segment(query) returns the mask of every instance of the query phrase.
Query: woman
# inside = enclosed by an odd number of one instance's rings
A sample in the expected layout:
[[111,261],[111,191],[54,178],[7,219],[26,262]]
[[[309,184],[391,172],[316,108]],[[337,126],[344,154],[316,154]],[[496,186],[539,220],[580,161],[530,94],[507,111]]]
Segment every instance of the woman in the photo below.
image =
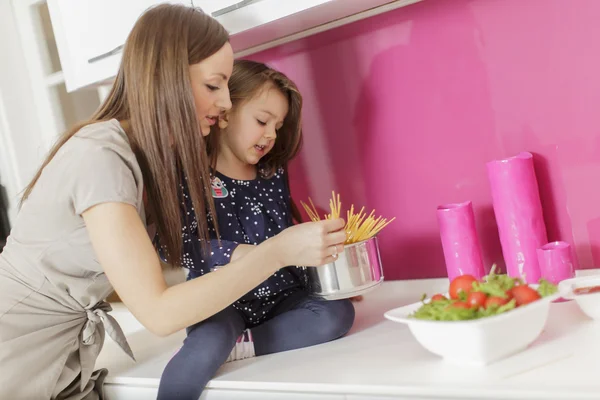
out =
[[[226,307],[285,265],[320,265],[332,261],[341,249],[345,237],[342,220],[297,225],[268,240],[226,267],[197,279],[168,288],[161,273],[160,262],[150,239],[157,231],[170,263],[180,265],[181,236],[179,170],[188,178],[191,203],[200,225],[198,231],[201,241],[208,238],[205,210],[214,211],[211,194],[205,191],[210,185],[204,138],[223,112],[231,107],[227,83],[232,70],[233,54],[226,31],[214,20],[196,9],[172,5],[162,5],[149,10],[138,20],[126,42],[121,66],[110,94],[91,120],[65,134],[58,142],[24,193],[21,209],[0,260],[0,399],[102,399],[101,383],[107,371],[93,371],[104,339],[104,328],[133,357],[121,330],[107,312],[111,309],[104,300],[114,289],[136,318],[148,329],[157,335],[167,335],[208,318]],[[190,302],[204,307],[187,307]]]

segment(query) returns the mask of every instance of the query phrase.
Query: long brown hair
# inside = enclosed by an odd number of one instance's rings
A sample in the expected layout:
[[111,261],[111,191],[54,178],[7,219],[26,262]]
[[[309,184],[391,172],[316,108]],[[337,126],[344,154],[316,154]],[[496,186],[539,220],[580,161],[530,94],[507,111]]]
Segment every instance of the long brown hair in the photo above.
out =
[[[284,74],[262,63],[249,60],[235,60],[232,75],[228,83],[232,107],[229,113],[235,113],[237,108],[257,95],[270,83],[288,99],[288,112],[281,127],[278,131],[277,138],[271,151],[261,159],[260,164],[261,177],[270,178],[282,167],[287,171],[289,162],[298,154],[302,146],[302,127],[301,123],[302,97],[295,83]],[[219,148],[218,134],[221,128],[213,125],[213,130],[208,140],[208,152],[211,162],[211,167],[215,169]],[[301,214],[292,200],[291,205],[293,218],[301,223]]]
[[129,35],[125,44],[120,68],[109,95],[91,119],[74,127],[63,135],[54,146],[33,179],[25,189],[21,202],[26,201],[45,167],[53,158],[61,147],[84,126],[92,123],[114,119],[121,122],[128,121],[126,132],[143,174],[148,203],[148,211],[153,218],[169,263],[181,265],[182,233],[180,171],[186,176],[191,199],[198,222],[198,234],[201,239],[208,239],[207,210],[214,215],[214,205],[210,193],[204,189],[210,185],[209,165],[204,137],[201,133],[196,113],[194,99],[190,84],[189,65],[198,63],[220,50],[229,40],[228,33],[218,22],[198,9],[181,5],[162,4],[147,10],[138,20]]

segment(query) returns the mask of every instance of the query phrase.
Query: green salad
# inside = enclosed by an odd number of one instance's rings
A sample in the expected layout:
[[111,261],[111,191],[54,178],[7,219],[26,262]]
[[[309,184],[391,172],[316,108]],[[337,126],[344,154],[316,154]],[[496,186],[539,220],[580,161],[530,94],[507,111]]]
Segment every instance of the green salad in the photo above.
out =
[[492,267],[492,272],[480,281],[470,275],[462,275],[452,280],[449,287],[449,297],[439,294],[433,295],[429,302],[425,302],[426,294],[422,299],[423,305],[412,314],[412,318],[437,321],[456,321],[477,319],[500,314],[525,305],[554,294],[558,291],[557,286],[544,279],[540,279],[538,287],[534,288],[519,278],[514,278],[504,274],[495,274]]

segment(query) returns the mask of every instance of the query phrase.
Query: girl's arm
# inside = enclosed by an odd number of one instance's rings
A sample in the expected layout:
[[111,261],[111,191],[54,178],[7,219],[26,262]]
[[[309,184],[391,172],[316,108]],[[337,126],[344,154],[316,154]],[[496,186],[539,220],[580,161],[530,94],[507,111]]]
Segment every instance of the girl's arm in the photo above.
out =
[[[216,219],[208,219],[210,240],[209,241],[210,253],[207,254],[198,236],[198,224],[194,212],[190,217],[186,211],[193,208],[187,184],[187,180],[183,180],[181,187],[186,208],[182,208],[183,240],[183,266],[191,270],[204,270],[205,273],[211,271],[217,267],[229,264],[232,260],[237,259],[248,252],[253,246],[242,244],[229,238],[217,237],[214,225],[216,221],[226,220],[225,215],[218,206],[216,210],[217,214]],[[219,230],[222,235],[226,232],[243,231],[237,220],[235,219],[229,221],[229,226],[219,226]],[[232,227],[232,223],[237,225]]]
[[[191,240],[183,240],[184,263],[184,267],[192,270],[197,269],[202,269],[206,272],[213,270],[213,268],[226,265],[248,253],[248,252],[256,246],[240,243],[225,239],[220,240],[213,236],[213,230],[209,232],[211,236],[210,243],[210,254],[206,254],[199,239],[197,228],[195,229],[191,226],[198,224],[187,223],[184,220],[184,230]],[[241,227],[236,227],[241,230]]]
[[[288,227],[293,225],[296,223],[303,223],[302,219],[301,214],[299,210],[291,197],[291,193],[289,180],[289,176],[287,172],[287,168],[282,168],[277,172],[282,175],[284,188],[285,188],[285,195],[287,199],[288,205],[288,209],[285,210],[289,218],[288,223]],[[234,251],[231,255],[231,261],[238,260],[252,250],[256,246],[247,244],[237,244],[236,242]]]
[[98,259],[108,278],[121,299],[139,321],[153,333],[164,336],[201,321],[219,312],[265,280],[277,270],[287,265],[322,265],[333,261],[335,246],[341,244],[345,239],[342,220],[303,224],[290,228],[257,246],[252,246],[243,257],[233,260],[228,267],[168,288],[162,273],[159,259],[143,224],[134,206],[123,203],[103,203],[92,207],[82,213],[90,238]]

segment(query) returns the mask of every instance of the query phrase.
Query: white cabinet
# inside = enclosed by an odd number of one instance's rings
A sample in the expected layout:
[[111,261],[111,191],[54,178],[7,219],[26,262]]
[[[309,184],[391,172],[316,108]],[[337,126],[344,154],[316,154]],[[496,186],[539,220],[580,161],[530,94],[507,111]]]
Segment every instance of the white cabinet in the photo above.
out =
[[293,1],[277,0],[245,0],[233,6],[216,13],[215,17],[230,32],[232,45],[237,56],[243,56],[301,38],[311,35],[418,2],[423,0],[297,0]]
[[[48,6],[66,85],[69,92],[89,85],[112,79],[117,73],[121,58],[121,47],[124,43],[128,34],[139,16],[149,7],[165,1],[155,0],[48,0]],[[170,2],[191,5],[191,0],[170,1]]]
[[209,14],[214,15],[220,15],[245,6],[250,3],[258,0],[200,0],[198,1],[194,1],[194,5],[201,7],[203,11]]
[[[176,0],[167,2],[197,6],[215,17],[228,30],[236,56],[242,56],[303,37],[423,0]],[[47,0],[67,90],[71,91],[87,86],[110,80],[116,75],[120,63],[122,47],[130,30],[141,13],[152,5],[165,2],[160,0]]]

